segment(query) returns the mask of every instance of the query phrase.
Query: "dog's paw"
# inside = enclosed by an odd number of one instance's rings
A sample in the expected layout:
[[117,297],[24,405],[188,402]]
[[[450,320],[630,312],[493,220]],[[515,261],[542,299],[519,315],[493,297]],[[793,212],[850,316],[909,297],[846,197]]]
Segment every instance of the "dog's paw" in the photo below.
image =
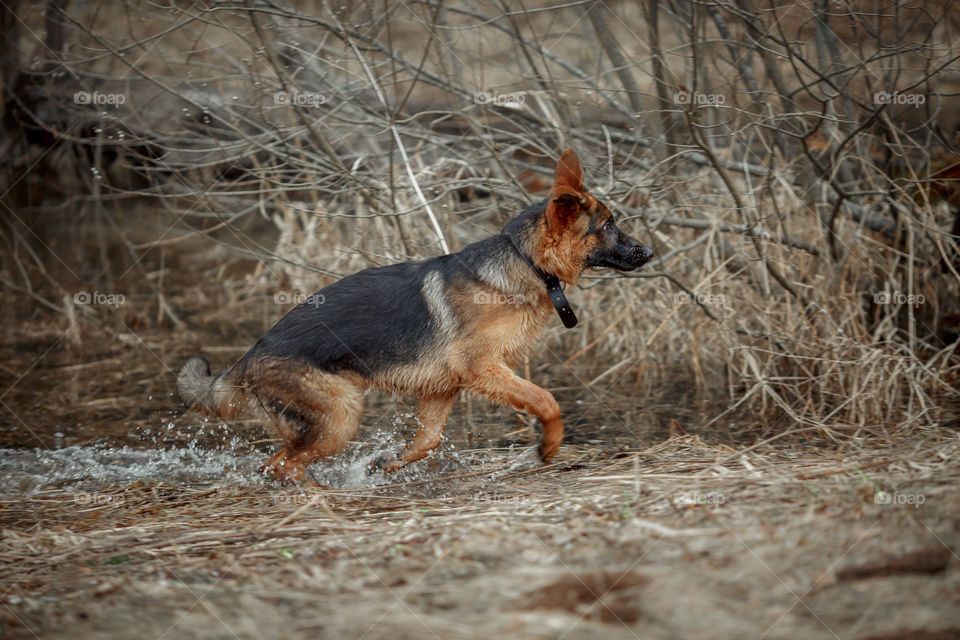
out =
[[559,450],[559,443],[549,445],[541,445],[538,451],[540,460],[545,464],[550,464]]
[[384,453],[371,460],[368,467],[368,476],[379,472],[390,472],[402,467],[402,462],[392,453]]
[[268,462],[261,466],[259,470],[261,474],[271,478],[283,485],[291,486],[296,485],[302,480],[305,474],[305,466],[288,459],[282,459],[274,462]]

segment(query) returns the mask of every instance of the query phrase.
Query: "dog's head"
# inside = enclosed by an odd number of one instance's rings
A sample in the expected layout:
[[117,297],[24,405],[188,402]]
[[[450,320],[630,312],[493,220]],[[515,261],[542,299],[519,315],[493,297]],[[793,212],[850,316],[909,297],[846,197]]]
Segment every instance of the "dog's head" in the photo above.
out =
[[538,237],[534,242],[534,258],[542,269],[555,275],[569,284],[574,284],[585,269],[593,267],[607,267],[622,271],[631,271],[643,265],[654,256],[651,249],[618,229],[613,215],[607,207],[583,187],[583,176],[579,158],[572,149],[566,149],[556,167],[554,185],[548,197],[545,211],[538,224]]

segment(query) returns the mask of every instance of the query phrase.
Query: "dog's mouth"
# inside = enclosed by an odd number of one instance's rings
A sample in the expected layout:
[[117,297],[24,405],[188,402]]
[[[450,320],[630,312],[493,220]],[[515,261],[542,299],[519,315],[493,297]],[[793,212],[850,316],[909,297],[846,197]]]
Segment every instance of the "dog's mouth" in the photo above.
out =
[[611,268],[619,271],[630,272],[642,266],[653,258],[654,254],[650,248],[628,236],[621,235],[618,243],[612,247],[598,247],[591,251],[587,260],[587,267]]

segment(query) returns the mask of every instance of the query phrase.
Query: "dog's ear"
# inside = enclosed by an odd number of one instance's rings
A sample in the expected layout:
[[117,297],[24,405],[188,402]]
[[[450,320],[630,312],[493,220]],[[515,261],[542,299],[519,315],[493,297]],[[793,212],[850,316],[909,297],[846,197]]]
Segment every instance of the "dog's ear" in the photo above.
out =
[[548,227],[555,230],[565,228],[583,212],[583,206],[586,202],[583,190],[583,175],[579,158],[574,150],[568,148],[563,154],[555,169],[555,180],[546,212]]
[[564,191],[551,197],[546,210],[546,218],[549,230],[560,230],[571,224],[583,212],[583,198],[578,194],[572,192],[565,188]]
[[554,189],[559,191],[561,187],[567,187],[575,191],[582,191],[583,187],[583,175],[579,157],[572,148],[568,148],[564,152],[555,169],[555,178]]

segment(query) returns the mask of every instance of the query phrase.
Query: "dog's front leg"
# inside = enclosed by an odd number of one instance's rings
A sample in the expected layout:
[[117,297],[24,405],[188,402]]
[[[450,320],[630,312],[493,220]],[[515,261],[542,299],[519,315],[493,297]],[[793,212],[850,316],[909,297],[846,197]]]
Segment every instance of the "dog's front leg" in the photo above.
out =
[[540,449],[540,456],[544,462],[549,463],[556,454],[563,439],[563,429],[559,405],[551,393],[520,377],[504,365],[496,365],[479,370],[468,385],[469,389],[485,396],[501,404],[506,404],[526,413],[534,415],[541,420],[543,431]]
[[419,425],[413,440],[404,450],[398,458],[390,454],[383,455],[375,459],[372,464],[372,469],[380,469],[386,472],[394,472],[413,462],[426,457],[441,441],[444,427],[457,395],[426,397],[421,398],[418,413],[418,421]]

